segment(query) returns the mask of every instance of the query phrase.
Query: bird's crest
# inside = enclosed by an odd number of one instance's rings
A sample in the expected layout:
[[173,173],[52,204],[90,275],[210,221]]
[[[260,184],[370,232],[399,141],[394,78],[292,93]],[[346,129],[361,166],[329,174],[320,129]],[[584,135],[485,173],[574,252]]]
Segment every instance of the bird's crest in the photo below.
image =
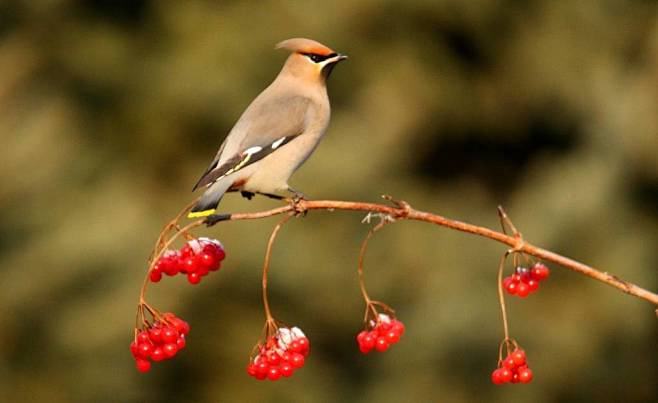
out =
[[316,41],[310,39],[302,38],[291,38],[278,43],[275,48],[278,49],[285,49],[293,52],[307,54],[315,54],[325,56],[335,53],[333,50],[322,44]]

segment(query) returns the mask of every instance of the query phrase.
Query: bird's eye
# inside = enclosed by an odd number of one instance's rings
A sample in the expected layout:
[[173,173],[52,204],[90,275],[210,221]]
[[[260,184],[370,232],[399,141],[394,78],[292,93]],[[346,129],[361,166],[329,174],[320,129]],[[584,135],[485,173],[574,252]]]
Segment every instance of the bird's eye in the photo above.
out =
[[336,52],[328,55],[324,55],[314,54],[309,53],[307,54],[303,54],[306,56],[312,61],[315,63],[319,63],[324,61],[328,59],[329,58],[336,56]]

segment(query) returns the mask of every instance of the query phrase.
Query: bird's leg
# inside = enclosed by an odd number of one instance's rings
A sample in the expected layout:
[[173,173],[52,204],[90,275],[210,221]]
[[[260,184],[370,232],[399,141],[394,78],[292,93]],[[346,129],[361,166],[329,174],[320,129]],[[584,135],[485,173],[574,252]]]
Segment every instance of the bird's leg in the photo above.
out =
[[241,196],[249,200],[250,200],[256,195],[253,192],[243,191],[241,191]]
[[306,209],[301,207],[299,203],[302,200],[306,200],[305,195],[301,192],[289,187],[287,190],[293,194],[293,197],[289,197],[285,199],[292,205],[292,206],[297,215],[301,214],[305,217],[307,213]]
[[306,199],[306,196],[301,192],[293,188],[289,187],[288,187],[287,191],[293,194],[293,196],[292,200],[296,202],[297,202],[303,199]]

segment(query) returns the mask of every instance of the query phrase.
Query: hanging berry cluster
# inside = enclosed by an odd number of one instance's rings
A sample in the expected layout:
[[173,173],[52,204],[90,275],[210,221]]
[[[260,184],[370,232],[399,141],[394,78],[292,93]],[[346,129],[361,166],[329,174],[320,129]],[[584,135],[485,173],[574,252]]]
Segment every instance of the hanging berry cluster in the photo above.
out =
[[256,379],[261,380],[268,379],[272,381],[276,381],[282,377],[289,377],[298,369],[304,366],[305,360],[310,351],[310,343],[308,339],[298,327],[289,328],[285,327],[279,327],[275,334],[271,336],[262,344],[257,345],[256,349],[259,353],[251,359],[247,369],[247,373]]
[[[533,373],[527,364],[526,353],[510,335],[505,302],[505,292],[511,295],[516,295],[522,298],[537,290],[540,282],[548,278],[550,271],[548,267],[540,262],[532,263],[530,268],[519,264],[521,259],[528,262],[532,262],[530,257],[521,252],[518,247],[509,250],[502,256],[498,269],[498,293],[504,329],[504,338],[499,348],[498,365],[491,375],[492,382],[497,385],[508,383],[530,383],[533,378]],[[499,214],[504,233],[507,228],[511,229],[520,246],[524,243],[521,235],[516,229],[503,210],[499,207]],[[503,279],[503,274],[507,258],[512,255],[512,263],[515,268],[514,274]],[[507,355],[503,358],[503,349],[506,349]]]
[[508,294],[524,298],[538,289],[540,282],[548,278],[550,274],[549,268],[540,262],[538,262],[533,264],[530,268],[522,266],[517,266],[514,274],[503,279],[503,286]]
[[[134,330],[134,337],[130,347],[137,369],[141,372],[149,372],[152,363],[172,358],[185,347],[187,342],[186,338],[190,330],[189,324],[172,313],[163,313],[146,302],[146,291],[149,284],[159,282],[164,274],[171,276],[178,274],[186,274],[189,282],[193,284],[199,283],[202,277],[213,271],[218,271],[226,255],[223,245],[218,240],[206,238],[196,238],[189,231],[202,223],[196,222],[181,228],[179,222],[183,215],[191,206],[190,204],[176,217],[165,226],[156,242],[156,246],[149,260],[149,267],[143,283],[137,307],[136,324]],[[168,249],[180,237],[184,237],[188,241],[178,250]],[[175,230],[172,236],[171,230]]]
[[165,313],[161,319],[152,324],[146,322],[140,330],[136,330],[135,335],[135,339],[130,345],[130,350],[135,360],[137,369],[141,372],[146,372],[150,370],[151,366],[151,360],[157,362],[172,358],[181,350],[186,346],[186,336],[190,330],[189,324],[172,313]]
[[498,385],[506,383],[527,383],[531,382],[533,375],[532,370],[529,368],[524,350],[517,347],[502,360],[499,363],[498,368],[493,371],[491,375],[491,379],[494,384]]
[[[366,305],[365,313],[364,317],[365,329],[357,334],[356,339],[360,352],[367,355],[373,349],[379,352],[387,351],[391,345],[396,344],[404,333],[405,329],[405,325],[395,317],[395,313],[393,309],[387,305],[381,302],[372,300],[369,295],[366,289],[364,275],[364,260],[369,241],[372,236],[390,222],[393,222],[390,216],[378,216],[382,220],[369,231],[362,243],[359,256],[357,270],[361,293]],[[366,220],[370,219],[372,215],[369,215]]]
[[404,334],[405,328],[404,324],[400,321],[384,313],[378,315],[377,321],[372,320],[368,322],[369,329],[364,330],[359,333],[356,338],[360,350],[363,354],[367,354],[374,349],[379,352],[384,352],[392,345],[397,343],[402,335]]
[[162,278],[163,273],[169,276],[173,276],[180,273],[186,275],[190,284],[198,284],[202,278],[210,272],[219,270],[226,255],[222,244],[217,240],[206,238],[190,239],[179,251],[167,249],[161,256],[150,271],[149,277],[152,282],[159,282]]

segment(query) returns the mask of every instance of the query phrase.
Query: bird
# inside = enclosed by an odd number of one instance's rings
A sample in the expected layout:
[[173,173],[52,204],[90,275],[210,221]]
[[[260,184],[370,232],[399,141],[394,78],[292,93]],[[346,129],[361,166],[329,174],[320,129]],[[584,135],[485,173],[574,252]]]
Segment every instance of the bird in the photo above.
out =
[[290,54],[273,82],[258,95],[244,111],[226,137],[213,160],[195,185],[193,191],[202,187],[206,190],[188,214],[189,218],[205,217],[215,214],[219,203],[226,192],[239,190],[243,196],[249,199],[257,194],[283,199],[278,193],[289,192],[299,199],[304,195],[290,187],[287,182],[292,175],[311,155],[327,131],[330,118],[330,106],[326,84],[333,69],[340,61],[347,59],[347,55],[338,53],[317,41],[305,38],[291,38],[278,43],[274,48],[288,50]]

